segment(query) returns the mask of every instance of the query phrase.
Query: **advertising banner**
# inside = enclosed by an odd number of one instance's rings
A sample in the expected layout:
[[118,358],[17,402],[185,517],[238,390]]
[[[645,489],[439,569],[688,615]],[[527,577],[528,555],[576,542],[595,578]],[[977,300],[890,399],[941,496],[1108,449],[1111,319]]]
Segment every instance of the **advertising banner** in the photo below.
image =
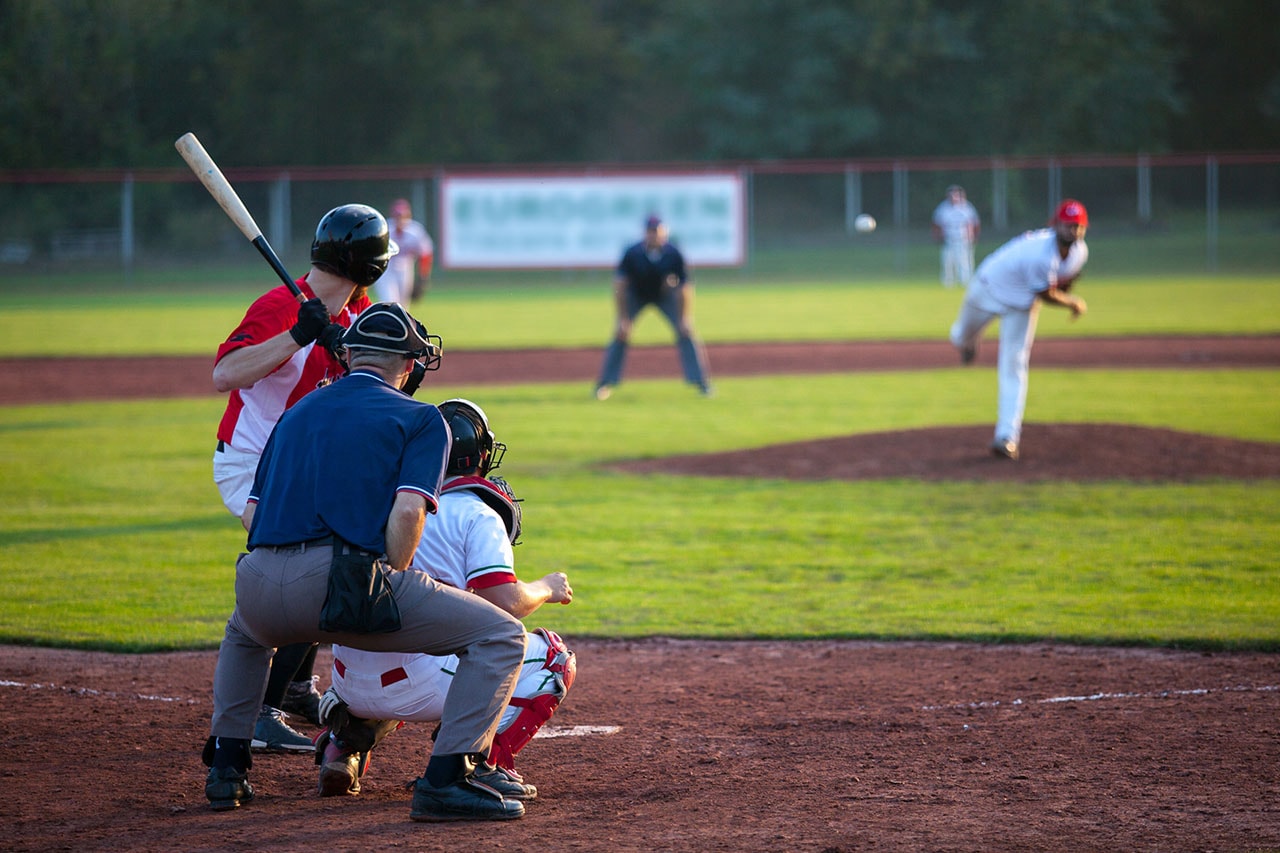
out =
[[738,173],[721,172],[572,176],[447,176],[440,181],[440,233],[436,252],[442,265],[451,268],[587,268],[615,266],[626,246],[643,238],[644,219],[656,213],[669,227],[671,242],[680,248],[691,266],[741,266],[745,261],[745,219],[743,181]]

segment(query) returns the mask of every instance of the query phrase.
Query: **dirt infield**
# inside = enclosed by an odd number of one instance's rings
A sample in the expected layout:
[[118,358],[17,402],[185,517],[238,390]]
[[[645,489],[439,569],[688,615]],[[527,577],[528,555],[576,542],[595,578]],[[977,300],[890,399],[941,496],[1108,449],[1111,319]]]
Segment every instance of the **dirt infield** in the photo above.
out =
[[1069,647],[847,642],[699,642],[654,640],[577,642],[580,678],[554,721],[560,727],[618,727],[617,733],[535,740],[521,755],[521,769],[541,793],[521,821],[495,826],[414,824],[408,820],[410,793],[402,787],[423,768],[430,727],[411,723],[379,747],[358,798],[320,799],[314,792],[316,770],[307,756],[258,756],[251,774],[258,798],[234,813],[212,813],[206,806],[198,751],[208,724],[214,652],[138,656],[0,647],[4,702],[0,702],[0,737],[9,760],[3,774],[4,848],[16,851],[308,850],[715,851],[1018,850],[1255,850],[1280,848],[1280,677],[1275,656]]
[[[0,359],[0,405],[53,401],[95,400],[214,395],[211,357],[164,357],[102,358],[83,357]],[[1073,366],[1154,368],[1280,367],[1280,335],[1242,337],[1202,336],[1076,339],[1042,339],[1035,344],[1033,367]],[[944,341],[724,344],[707,346],[712,374],[717,377],[950,367],[957,365],[956,350]],[[448,351],[432,381],[453,384],[475,384],[580,381],[590,386],[600,367],[601,349],[539,349],[519,351],[466,350]],[[627,366],[628,379],[677,377],[680,369],[672,346],[632,347]],[[980,350],[975,366],[994,367],[996,348],[993,342]]]
[[[137,656],[0,646],[0,740],[7,758],[0,808],[7,850],[434,850],[728,851],[1003,850],[1280,850],[1280,657],[1269,655],[1073,647],[851,642],[737,642],[573,640],[579,656],[579,681],[554,721],[562,737],[538,739],[522,754],[521,768],[541,792],[523,820],[506,825],[418,825],[408,820],[410,794],[402,786],[423,769],[430,728],[411,724],[378,749],[360,797],[322,800],[314,794],[315,769],[307,756],[258,756],[252,774],[258,799],[233,814],[213,814],[206,806],[199,752],[208,725],[215,652]],[[1276,446],[1121,426],[1030,423],[1017,466],[980,453],[988,428],[964,427],[806,442],[803,447],[678,460],[682,470],[796,477],[860,477],[1183,480],[1280,476]],[[0,403],[210,394],[208,359],[0,361]],[[1280,366],[1280,337],[1037,342],[1035,366],[1099,364],[1180,367]],[[716,376],[951,365],[955,356],[945,344],[895,344],[711,347]],[[461,383],[568,380],[591,383],[600,353],[586,350],[513,354],[456,353],[447,358],[440,380]],[[637,350],[628,371],[632,377],[676,375],[670,347]],[[1048,446],[1074,448],[1084,463],[1066,467]],[[659,459],[632,468],[655,471],[672,463]],[[993,365],[993,346],[978,361]]]

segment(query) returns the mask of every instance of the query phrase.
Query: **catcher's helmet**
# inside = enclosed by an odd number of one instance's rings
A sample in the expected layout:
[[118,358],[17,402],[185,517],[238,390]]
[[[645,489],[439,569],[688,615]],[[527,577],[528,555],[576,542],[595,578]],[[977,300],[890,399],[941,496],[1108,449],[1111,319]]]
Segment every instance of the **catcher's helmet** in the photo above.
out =
[[398,253],[398,247],[390,238],[388,225],[383,215],[373,208],[362,204],[346,204],[333,209],[324,215],[318,224],[311,250],[311,264],[347,279],[362,287],[370,286],[385,272],[390,258]]
[[446,475],[464,475],[478,469],[480,476],[487,476],[490,471],[499,467],[506,450],[506,445],[495,441],[486,416],[482,409],[471,401],[460,398],[453,398],[442,403],[437,407],[448,423],[452,434],[452,442]]

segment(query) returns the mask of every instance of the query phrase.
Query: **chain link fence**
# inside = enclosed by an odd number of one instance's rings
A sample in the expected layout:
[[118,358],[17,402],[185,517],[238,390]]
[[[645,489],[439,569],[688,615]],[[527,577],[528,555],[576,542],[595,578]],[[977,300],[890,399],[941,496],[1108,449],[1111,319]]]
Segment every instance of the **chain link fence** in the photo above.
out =
[[[1123,261],[1114,265],[1116,272],[1273,272],[1280,264],[1280,152],[1268,153],[1067,158],[925,159],[714,164],[715,169],[735,168],[743,177],[747,195],[747,270],[780,270],[802,258],[808,269],[828,267],[886,276],[928,276],[937,263],[930,226],[932,212],[952,183],[962,185],[982,217],[979,258],[1015,233],[1044,225],[1061,197],[1080,198],[1090,210],[1090,245],[1124,244]],[[188,171],[176,169],[127,172],[0,172],[0,275],[170,267],[245,261],[244,239]],[[290,270],[304,269],[315,222],[335,205],[356,200],[386,210],[394,198],[409,197],[417,217],[434,234],[439,223],[436,189],[448,170],[418,167],[372,169],[226,170],[229,178]],[[853,220],[860,213],[871,213],[880,225],[871,235],[854,231]],[[712,164],[645,164],[648,171],[696,171]],[[438,258],[438,269],[448,275],[448,257]],[[519,175],[538,174],[537,167],[524,167]]]

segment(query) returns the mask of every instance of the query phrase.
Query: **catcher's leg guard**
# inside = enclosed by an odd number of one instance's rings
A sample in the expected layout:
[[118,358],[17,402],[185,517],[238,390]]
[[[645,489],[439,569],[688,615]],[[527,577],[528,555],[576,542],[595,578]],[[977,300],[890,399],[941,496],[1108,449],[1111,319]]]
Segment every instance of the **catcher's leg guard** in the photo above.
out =
[[510,701],[510,706],[519,709],[518,714],[495,736],[489,758],[490,763],[514,772],[514,757],[553,715],[576,678],[576,656],[555,632],[538,627],[533,633],[539,635],[547,643],[548,651],[540,672],[543,676],[533,696],[515,696]]

